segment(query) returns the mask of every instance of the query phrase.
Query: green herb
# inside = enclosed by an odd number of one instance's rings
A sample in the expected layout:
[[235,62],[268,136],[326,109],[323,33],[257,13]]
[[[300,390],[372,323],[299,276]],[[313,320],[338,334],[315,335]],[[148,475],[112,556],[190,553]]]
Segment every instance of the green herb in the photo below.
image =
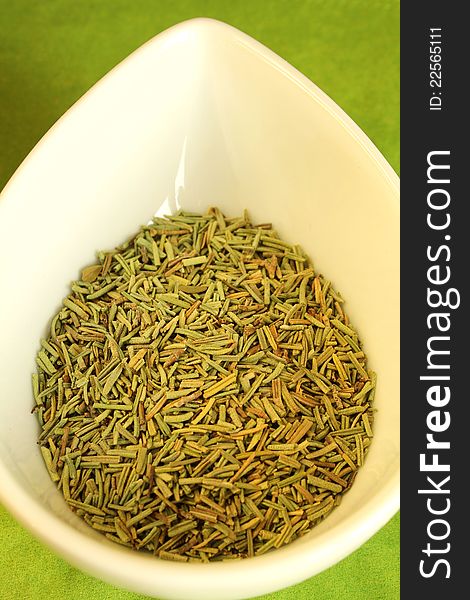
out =
[[359,338],[344,311],[342,298],[322,275],[317,273],[300,247],[281,240],[269,224],[253,225],[247,215],[230,219],[215,208],[203,215],[180,212],[170,217],[155,219],[114,251],[98,253],[96,264],[84,268],[51,323],[49,336],[42,341],[33,378],[34,404],[41,428],[39,443],[47,470],[73,511],[112,541],[133,549],[149,551],[159,558],[178,561],[209,561],[259,555],[295,540],[328,515],[351,485],[371,443],[376,374],[369,371]]

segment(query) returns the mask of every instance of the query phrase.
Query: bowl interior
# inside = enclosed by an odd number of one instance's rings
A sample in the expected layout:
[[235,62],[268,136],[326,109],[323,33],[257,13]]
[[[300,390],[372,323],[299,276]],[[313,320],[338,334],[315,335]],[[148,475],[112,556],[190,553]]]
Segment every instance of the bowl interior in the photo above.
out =
[[[337,106],[304,77],[261,45],[229,26],[209,20],[195,20],[177,26],[150,41],[105,77],[53,127],[22,165],[2,194],[0,205],[0,234],[2,343],[0,347],[0,463],[2,500],[30,529],[78,565],[113,582],[144,593],[176,598],[237,598],[258,594],[302,580],[339,560],[377,530],[397,510],[399,427],[399,225],[397,178],[376,149]],[[113,247],[133,233],[155,213],[167,214],[179,208],[202,212],[214,204],[233,217],[247,208],[255,222],[271,221],[286,240],[304,245],[316,267],[346,299],[346,310],[364,343],[370,366],[378,372],[375,435],[367,460],[350,492],[324,523],[292,545],[262,557],[223,565],[175,565],[131,553],[103,540],[70,512],[47,476],[36,442],[38,427],[32,414],[31,375],[40,337],[80,268],[93,261],[95,250]],[[244,572],[227,590],[226,576]]]

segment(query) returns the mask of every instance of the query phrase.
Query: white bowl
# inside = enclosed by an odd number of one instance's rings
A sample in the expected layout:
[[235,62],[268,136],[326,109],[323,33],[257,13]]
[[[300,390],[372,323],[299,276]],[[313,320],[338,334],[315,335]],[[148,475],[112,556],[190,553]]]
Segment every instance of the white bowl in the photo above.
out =
[[[387,522],[399,507],[399,239],[398,178],[372,143],[337,105],[294,68],[254,40],[224,23],[200,18],[173,27],[148,42],[106,76],[58,121],[22,164],[0,196],[0,314],[2,334],[0,348],[0,500],[35,535],[76,566],[111,583],[141,593],[172,599],[233,599],[254,596],[294,584],[325,569],[352,552]],[[177,564],[119,547],[86,526],[67,506],[50,480],[36,444],[39,426],[30,412],[33,404],[30,380],[39,340],[80,267],[92,261],[96,250],[114,247],[157,212],[169,212],[179,207],[200,212],[215,204],[233,217],[247,207],[255,221],[272,221],[286,239],[303,244],[320,270],[346,298],[348,312],[362,339],[372,368],[378,372],[375,437],[364,467],[340,506],[313,531],[289,545],[260,557],[215,564]]]

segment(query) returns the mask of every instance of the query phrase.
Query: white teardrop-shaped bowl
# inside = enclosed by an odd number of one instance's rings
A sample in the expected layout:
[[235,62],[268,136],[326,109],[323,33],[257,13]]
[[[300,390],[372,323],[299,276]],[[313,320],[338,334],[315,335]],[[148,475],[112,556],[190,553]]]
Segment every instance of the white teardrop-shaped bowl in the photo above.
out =
[[[248,36],[221,22],[198,18],[178,25],[150,40],[101,80],[56,123],[28,156],[4,190],[0,199],[0,500],[34,534],[76,566],[114,584],[140,593],[172,599],[230,600],[254,596],[294,584],[325,569],[352,552],[386,523],[399,507],[399,225],[398,178],[369,139],[336,104],[293,67]],[[121,548],[88,528],[69,510],[48,477],[36,444],[38,425],[30,412],[33,403],[30,382],[38,341],[80,268],[93,260],[96,249],[111,248],[133,233],[156,212],[169,213],[180,207],[203,212],[214,204],[233,217],[247,207],[255,222],[271,221],[287,240],[303,244],[317,267],[347,299],[346,310],[361,335],[372,368],[378,372],[375,435],[366,463],[343,502],[319,527],[290,545],[260,557],[216,564],[177,564]]]

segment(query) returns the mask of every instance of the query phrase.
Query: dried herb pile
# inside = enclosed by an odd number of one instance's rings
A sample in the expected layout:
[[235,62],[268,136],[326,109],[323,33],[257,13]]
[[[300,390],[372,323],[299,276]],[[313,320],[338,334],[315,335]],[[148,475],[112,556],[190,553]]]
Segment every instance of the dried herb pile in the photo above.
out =
[[157,219],[114,251],[98,253],[98,264],[85,268],[50,325],[50,335],[41,342],[33,388],[41,431],[39,442],[47,469],[73,511],[112,541],[137,549],[146,549],[163,559],[205,561],[259,555],[288,543],[308,531],[331,511],[353,482],[370,442],[375,375],[368,370],[361,344],[342,307],[342,298],[314,268],[300,247],[283,242],[269,224],[252,225],[247,215],[228,219],[216,208],[204,216],[184,213]]

